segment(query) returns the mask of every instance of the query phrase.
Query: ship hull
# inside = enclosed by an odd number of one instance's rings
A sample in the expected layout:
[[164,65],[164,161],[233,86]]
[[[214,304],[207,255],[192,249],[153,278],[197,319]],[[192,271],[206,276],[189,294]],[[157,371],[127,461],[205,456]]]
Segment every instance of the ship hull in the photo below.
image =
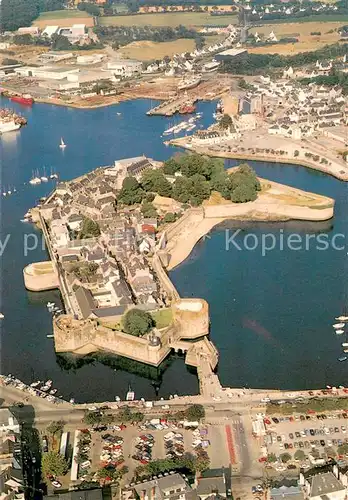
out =
[[23,105],[32,106],[33,102],[34,104],[34,99],[32,98],[28,98],[20,96],[13,96],[9,98],[11,101],[16,102]]

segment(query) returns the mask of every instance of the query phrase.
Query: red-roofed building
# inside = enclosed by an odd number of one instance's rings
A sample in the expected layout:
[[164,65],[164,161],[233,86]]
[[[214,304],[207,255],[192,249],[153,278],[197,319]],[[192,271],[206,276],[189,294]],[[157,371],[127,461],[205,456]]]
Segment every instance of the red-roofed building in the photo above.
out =
[[156,230],[154,226],[147,224],[142,224],[141,228],[143,233],[155,234]]

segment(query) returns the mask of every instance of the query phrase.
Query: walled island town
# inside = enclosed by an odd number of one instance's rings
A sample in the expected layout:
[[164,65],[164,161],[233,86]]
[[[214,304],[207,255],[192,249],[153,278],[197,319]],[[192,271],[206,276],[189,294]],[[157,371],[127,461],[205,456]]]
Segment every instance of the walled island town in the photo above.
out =
[[[345,377],[348,358],[347,228],[348,134],[348,9],[345,1],[191,0],[0,0],[0,194],[1,198],[0,277],[0,500],[346,500],[348,496],[348,388]],[[245,245],[249,241],[267,243],[262,248]]]

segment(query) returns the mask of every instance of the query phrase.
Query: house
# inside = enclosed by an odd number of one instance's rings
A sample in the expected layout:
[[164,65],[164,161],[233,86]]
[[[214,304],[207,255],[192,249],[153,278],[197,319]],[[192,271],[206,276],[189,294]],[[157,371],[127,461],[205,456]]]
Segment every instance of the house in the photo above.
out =
[[95,301],[92,294],[90,290],[78,285],[74,285],[73,290],[75,297],[77,303],[80,311],[80,319],[86,319],[92,314],[92,310],[96,307]]
[[102,490],[99,488],[95,489],[86,489],[74,491],[70,491],[63,493],[57,493],[50,495],[43,496],[43,500],[103,500]]
[[216,469],[208,470],[202,473],[201,477],[197,479],[197,493],[200,499],[200,500],[204,500],[208,499],[211,500],[219,498],[222,499],[226,499],[227,497],[226,474],[224,468],[220,469]]
[[331,472],[322,472],[309,477],[305,481],[305,487],[306,493],[308,498],[312,500],[321,500],[325,497],[325,500],[344,500],[346,497],[346,488],[338,478]]
[[77,214],[72,214],[68,219],[68,225],[70,229],[74,231],[78,231],[81,229],[84,218],[81,215]]
[[287,486],[283,485],[278,488],[272,488],[270,491],[270,500],[304,500],[304,493],[300,486]]
[[20,428],[18,422],[16,418],[11,411],[7,408],[0,408],[0,435],[3,433],[8,433],[9,431],[15,433],[19,433]]
[[119,77],[129,78],[133,76],[141,74],[142,70],[142,62],[128,59],[126,60],[120,60],[107,63],[107,69],[111,71],[115,76],[121,76]]
[[164,498],[170,500],[195,500],[197,497],[196,493],[188,484],[182,475],[178,473],[171,473],[163,477],[161,477],[135,485],[134,489],[138,496],[142,500],[163,500]]

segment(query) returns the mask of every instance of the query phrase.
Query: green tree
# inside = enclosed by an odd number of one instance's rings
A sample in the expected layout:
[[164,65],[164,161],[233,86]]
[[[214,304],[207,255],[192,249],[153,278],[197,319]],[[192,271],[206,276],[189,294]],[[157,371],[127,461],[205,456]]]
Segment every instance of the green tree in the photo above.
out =
[[157,213],[156,209],[152,203],[150,202],[145,201],[142,203],[141,210],[141,211],[144,217],[149,218],[155,218],[157,217]]
[[348,444],[346,443],[343,444],[339,446],[338,446],[337,450],[340,455],[347,455],[348,453]]
[[185,411],[185,415],[188,421],[199,421],[205,417],[205,411],[203,406],[199,404],[193,404]]
[[191,188],[192,184],[191,183],[187,177],[179,177],[175,180],[173,188],[173,198],[183,203],[185,203],[189,202],[191,193]]
[[64,422],[60,420],[61,421],[54,421],[50,423],[47,427],[47,432],[53,435],[58,433],[62,431],[64,427],[65,423]]
[[165,177],[162,171],[155,169],[149,169],[144,172],[142,176],[141,181],[142,186],[145,191],[151,191],[157,193],[161,196],[171,196],[172,190],[171,184],[169,182]]
[[196,174],[202,174],[202,172],[206,166],[206,162],[207,162],[206,158],[201,155],[195,153],[191,154],[183,155],[180,159],[181,171],[184,176],[190,177]]
[[53,34],[51,37],[52,46],[52,50],[58,50],[56,51],[63,50],[67,50],[71,49],[72,45],[66,36],[61,35],[57,34]]
[[100,235],[100,229],[98,223],[87,217],[84,217],[79,235],[79,238],[82,239],[97,237]]
[[148,202],[153,202],[155,198],[156,197],[154,193],[153,193],[150,192],[146,194],[145,200]]
[[65,458],[59,453],[52,451],[50,451],[42,455],[42,472],[45,477],[49,475],[58,476],[64,475],[68,470],[68,464]]
[[126,312],[126,313],[122,319],[123,328],[126,333],[136,336],[141,336],[150,331],[154,324],[153,318],[148,312],[135,308],[133,308]]
[[144,192],[141,186],[138,182],[134,177],[126,177],[123,182],[121,191],[120,192],[118,198],[119,201],[126,205],[132,205],[137,203],[141,203],[144,196]]
[[0,3],[0,31],[14,31],[23,26],[30,26],[32,22],[39,14],[39,10],[37,0],[2,0]]
[[290,461],[291,459],[291,455],[288,453],[284,453],[280,455],[280,458],[283,463],[286,463]]
[[197,206],[201,205],[204,200],[209,198],[210,194],[210,187],[209,182],[205,180],[204,176],[199,174],[195,174],[189,179],[191,182],[191,192],[190,201],[192,205]]
[[83,422],[88,425],[93,425],[98,424],[101,422],[102,416],[100,412],[94,411],[86,411],[83,418]]
[[271,453],[267,455],[267,460],[269,463],[273,463],[277,461],[277,458],[275,454],[273,453]]
[[82,11],[86,11],[89,14],[94,17],[96,17],[100,16],[100,10],[98,6],[92,3],[88,2],[80,2],[77,7],[78,9]]
[[226,129],[230,128],[233,122],[231,116],[227,114],[224,114],[220,120],[219,124],[222,129]]
[[301,461],[305,459],[306,457],[306,456],[303,450],[299,449],[297,450],[296,451],[294,455],[295,460]]
[[23,34],[21,35],[15,35],[13,38],[13,42],[17,45],[32,45],[34,41],[33,37],[29,34]]
[[171,223],[175,222],[176,218],[176,215],[174,213],[168,212],[168,214],[167,212],[163,218],[163,222],[166,223]]
[[257,197],[255,189],[254,189],[250,183],[245,183],[240,185],[239,185],[235,188],[231,194],[231,201],[235,203],[243,203],[251,201],[254,201]]
[[168,175],[173,175],[180,170],[180,163],[173,158],[170,158],[164,162],[163,169],[164,173]]

